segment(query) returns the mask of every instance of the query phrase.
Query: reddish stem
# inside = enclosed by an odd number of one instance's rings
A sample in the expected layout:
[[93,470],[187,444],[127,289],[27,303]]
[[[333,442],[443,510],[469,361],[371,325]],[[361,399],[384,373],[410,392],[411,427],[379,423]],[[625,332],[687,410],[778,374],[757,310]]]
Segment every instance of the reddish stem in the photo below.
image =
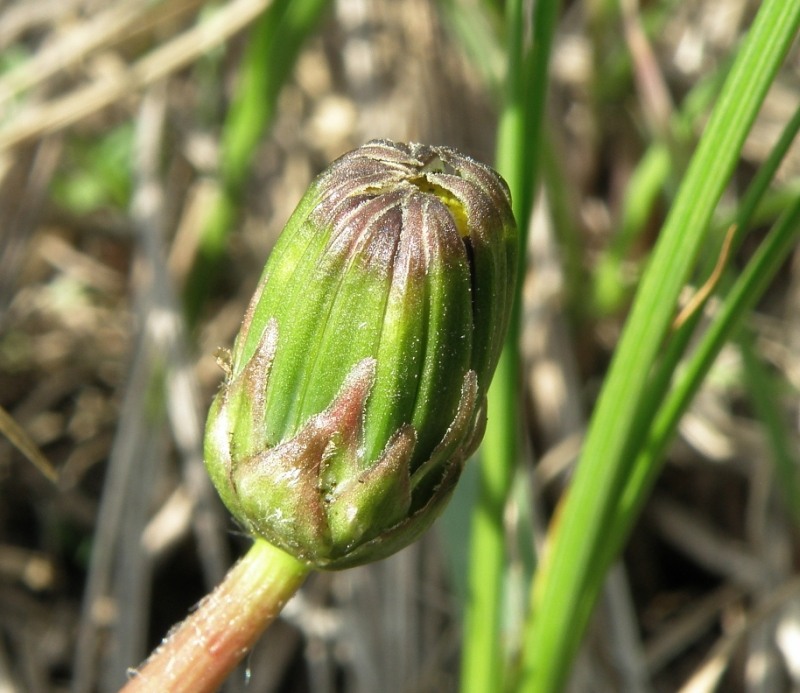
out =
[[121,693],[211,693],[219,688],[227,676],[237,665],[303,582],[310,569],[292,557],[262,540],[257,540],[247,554],[230,570],[221,584],[198,604],[197,609],[172,632],[122,689]]

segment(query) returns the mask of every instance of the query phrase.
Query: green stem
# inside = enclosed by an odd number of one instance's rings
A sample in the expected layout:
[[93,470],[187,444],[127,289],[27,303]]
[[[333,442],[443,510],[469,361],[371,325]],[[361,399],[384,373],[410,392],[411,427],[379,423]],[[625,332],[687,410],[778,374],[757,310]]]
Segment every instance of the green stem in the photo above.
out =
[[517,455],[517,400],[518,364],[515,351],[507,348],[502,353],[488,398],[489,421],[495,421],[494,425],[488,425],[483,444],[483,456],[480,467],[477,504],[473,512],[468,577],[468,598],[465,611],[461,680],[461,692],[482,693],[500,689],[503,667],[502,639],[500,635],[503,585],[506,555],[503,519],[505,504],[512,482],[514,465]]
[[123,689],[121,693],[143,693],[151,691],[166,693],[211,693],[217,690],[300,586],[309,572],[308,567],[263,540],[256,540],[250,550],[229,572],[221,584],[207,597],[202,600],[197,609],[173,631]]
[[505,662],[501,629],[506,552],[504,508],[511,489],[518,457],[520,380],[519,373],[519,325],[520,299],[528,225],[537,179],[549,60],[559,7],[559,0],[540,0],[535,4],[531,47],[525,47],[526,30],[530,24],[524,0],[512,0],[507,9],[508,45],[507,101],[499,124],[497,148],[497,167],[508,183],[519,230],[519,254],[521,266],[517,283],[515,306],[503,352],[488,395],[488,421],[482,452],[478,497],[472,520],[469,563],[469,593],[465,609],[461,680],[462,693],[483,693],[501,690]]

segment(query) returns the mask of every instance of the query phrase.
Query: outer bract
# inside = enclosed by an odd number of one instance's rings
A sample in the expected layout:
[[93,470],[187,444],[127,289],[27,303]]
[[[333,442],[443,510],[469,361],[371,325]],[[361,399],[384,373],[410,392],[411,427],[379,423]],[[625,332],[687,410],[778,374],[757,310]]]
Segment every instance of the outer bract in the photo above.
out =
[[287,224],[267,264],[236,341],[225,381],[211,408],[206,433],[206,463],[223,501],[246,529],[317,568],[339,568],[369,562],[393,553],[418,537],[444,508],[468,456],[475,450],[483,434],[486,394],[508,325],[516,275],[517,238],[507,186],[493,170],[449,148],[375,140],[338,159],[314,181]]

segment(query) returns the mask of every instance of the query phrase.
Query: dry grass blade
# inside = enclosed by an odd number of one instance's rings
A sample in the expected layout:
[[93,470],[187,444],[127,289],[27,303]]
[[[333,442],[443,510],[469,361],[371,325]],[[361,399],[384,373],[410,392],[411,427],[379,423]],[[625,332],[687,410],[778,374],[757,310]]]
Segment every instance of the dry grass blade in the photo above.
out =
[[709,594],[693,602],[692,608],[670,620],[647,645],[645,654],[648,668],[653,673],[660,671],[681,654],[691,648],[709,628],[712,623],[718,622],[721,612],[743,596],[742,590],[726,584]]
[[[222,579],[229,562],[228,553],[220,539],[220,524],[217,514],[211,508],[212,488],[205,471],[202,448],[203,425],[199,389],[190,358],[185,322],[166,262],[164,208],[166,203],[158,168],[162,141],[164,112],[152,113],[159,108],[149,103],[156,97],[152,96],[143,103],[140,130],[137,138],[139,184],[132,211],[139,235],[144,262],[152,283],[148,289],[145,310],[151,338],[166,359],[165,383],[167,415],[177,449],[182,461],[183,482],[196,505],[193,519],[207,584],[210,589]],[[165,89],[154,89],[164,100]],[[154,377],[158,366],[154,364],[149,377]],[[146,126],[155,119],[158,125]]]
[[129,500],[137,495],[135,479],[151,476],[144,472],[159,458],[147,455],[149,445],[143,446],[140,441],[151,442],[157,438],[148,423],[145,404],[150,384],[150,365],[155,357],[153,345],[141,338],[131,370],[130,382],[125,394],[114,444],[111,453],[95,532],[93,538],[93,548],[83,603],[83,609],[76,646],[72,690],[77,693],[94,690],[98,673],[97,650],[103,605],[109,603],[115,565],[119,557],[119,550],[136,553],[136,544],[121,547],[121,537],[131,509]]
[[256,17],[269,6],[271,0],[234,0],[216,13],[213,17],[186,31],[164,44],[112,77],[98,80],[88,85],[80,87],[63,97],[21,113],[0,131],[0,152],[26,141],[59,131],[131,94],[188,65],[209,50],[219,45],[244,28]]
[[165,13],[185,11],[200,4],[200,0],[171,0],[149,3],[138,0],[129,0],[112,5],[58,38],[31,58],[6,74],[0,81],[0,108],[6,106],[9,101],[22,92],[34,87],[61,71],[74,66],[94,51],[113,44],[126,36],[143,29],[144,25],[150,24]]
[[35,443],[25,431],[1,405],[0,408],[0,432],[46,477],[55,484],[58,480],[58,473]]
[[755,610],[749,614],[737,628],[722,637],[716,644],[704,663],[686,683],[680,689],[679,693],[706,693],[715,690],[721,678],[728,666],[735,650],[741,642],[754,628],[773,616],[781,609],[785,608],[791,601],[800,598],[800,579],[794,578],[784,584],[779,588]]
[[736,234],[736,226],[732,225],[726,233],[718,260],[710,276],[703,285],[691,298],[676,317],[672,325],[673,330],[679,329],[695,312],[699,310],[715,289],[722,276],[729,258],[731,247]]
[[[166,105],[164,84],[149,91],[142,103],[136,139],[138,185],[130,210],[139,236],[143,279],[135,297],[143,328],[136,352],[102,501],[76,656],[74,687],[76,691],[93,690],[98,629],[94,614],[98,601],[111,597],[117,609],[110,652],[104,663],[106,688],[116,688],[123,684],[126,670],[143,659],[146,653],[147,612],[142,606],[149,603],[152,557],[143,539],[149,516],[152,488],[165,456],[164,433],[160,418],[151,411],[147,401],[158,382],[161,369],[165,369],[167,409],[177,446],[185,461],[184,472],[191,495],[199,505],[208,494],[203,492],[197,479],[204,479],[200,448],[201,430],[198,399],[185,352],[183,322],[176,305],[165,264],[163,247],[164,197],[158,170]],[[222,547],[217,525],[201,512],[194,519],[209,584],[216,583],[227,566],[227,551]]]
[[723,576],[735,584],[751,590],[764,583],[765,568],[761,560],[752,554],[748,547],[723,535],[698,515],[674,502],[663,498],[655,498],[651,506],[652,518],[666,539],[682,552],[691,557],[700,565],[713,573]]
[[0,50],[4,50],[26,32],[32,29],[50,25],[75,12],[81,0],[38,0],[34,3],[28,2],[20,2],[9,7],[7,2],[3,9],[3,18],[0,24]]
[[[0,155],[0,207],[3,227],[0,236],[0,321],[4,317],[15,291],[24,256],[31,237],[41,220],[41,214],[52,178],[58,166],[63,148],[62,143],[54,137],[41,142],[25,151],[16,151],[14,157]],[[20,195],[20,188],[25,189],[25,194]]]
[[642,24],[638,0],[624,0],[620,3],[622,14],[625,36],[633,62],[633,66],[643,114],[651,131],[658,137],[669,138],[670,119],[674,112],[674,105],[670,96],[669,90],[646,32]]

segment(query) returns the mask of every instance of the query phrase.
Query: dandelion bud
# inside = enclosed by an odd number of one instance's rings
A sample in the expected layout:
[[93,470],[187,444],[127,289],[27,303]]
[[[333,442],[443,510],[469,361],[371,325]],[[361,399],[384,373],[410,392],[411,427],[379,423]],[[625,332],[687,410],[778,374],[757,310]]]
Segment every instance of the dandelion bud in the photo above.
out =
[[487,389],[498,359],[511,312],[517,263],[517,239],[507,186],[493,170],[449,148],[375,140],[339,158],[312,183],[285,228],[268,261],[237,338],[224,383],[211,408],[206,432],[206,463],[224,503],[247,530],[317,568],[342,568],[382,558],[411,543],[429,526],[447,502],[465,462],[480,442],[484,428]]

